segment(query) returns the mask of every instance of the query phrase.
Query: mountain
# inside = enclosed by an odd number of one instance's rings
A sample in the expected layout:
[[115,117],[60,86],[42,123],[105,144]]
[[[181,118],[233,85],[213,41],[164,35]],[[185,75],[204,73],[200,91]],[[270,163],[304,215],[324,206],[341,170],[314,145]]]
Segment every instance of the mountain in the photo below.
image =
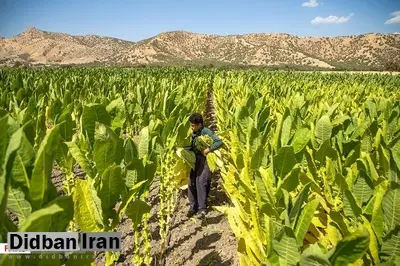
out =
[[336,37],[302,37],[286,34],[254,34],[222,36],[207,34],[199,34],[183,31],[166,32],[145,40],[134,42],[113,38],[94,35],[77,36],[61,33],[43,31],[34,27],[30,27],[22,33],[10,38],[0,38],[0,65],[26,64],[67,65],[95,64],[111,66],[116,65],[180,64],[203,65],[215,64],[265,66],[291,66],[316,67],[329,69],[340,68],[379,69],[392,62],[400,62],[400,34],[370,34]]

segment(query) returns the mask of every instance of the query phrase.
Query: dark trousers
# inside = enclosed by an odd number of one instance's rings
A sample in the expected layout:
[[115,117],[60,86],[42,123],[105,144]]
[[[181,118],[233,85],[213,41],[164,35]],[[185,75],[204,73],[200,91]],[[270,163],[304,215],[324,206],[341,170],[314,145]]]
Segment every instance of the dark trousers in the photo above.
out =
[[196,159],[195,170],[191,170],[188,185],[188,196],[190,204],[192,208],[201,210],[207,208],[207,200],[210,189],[211,179],[211,170],[210,170],[206,160],[206,157],[202,155],[196,155]]

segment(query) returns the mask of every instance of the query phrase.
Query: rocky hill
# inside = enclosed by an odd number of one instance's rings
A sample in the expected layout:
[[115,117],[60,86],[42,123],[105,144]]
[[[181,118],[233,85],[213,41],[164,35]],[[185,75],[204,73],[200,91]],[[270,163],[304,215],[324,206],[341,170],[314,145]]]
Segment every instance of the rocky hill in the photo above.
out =
[[124,41],[119,39],[94,35],[76,36],[66,34],[43,31],[32,26],[22,33],[10,38],[0,38],[0,65],[13,65],[17,64],[32,65],[40,64],[51,65],[55,64],[72,65],[88,64],[111,65],[184,64],[201,65],[218,64],[264,66],[294,66],[317,67],[329,69],[337,68],[380,69],[391,62],[400,62],[400,34],[371,34],[337,37],[301,37],[285,34],[254,34],[221,36],[217,35],[199,34],[182,31],[167,32],[148,39],[137,42]]

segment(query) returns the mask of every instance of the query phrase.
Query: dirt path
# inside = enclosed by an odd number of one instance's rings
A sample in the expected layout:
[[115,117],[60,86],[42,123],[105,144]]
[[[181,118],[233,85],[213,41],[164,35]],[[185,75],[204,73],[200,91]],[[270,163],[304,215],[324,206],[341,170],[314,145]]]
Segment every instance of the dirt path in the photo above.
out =
[[[212,208],[212,206],[221,206],[229,203],[229,200],[223,190],[221,184],[221,179],[219,173],[215,173],[212,178],[212,184],[208,204],[210,207],[205,221],[195,217],[187,218],[186,213],[189,208],[189,203],[187,195],[187,190],[183,191],[182,196],[179,201],[174,223],[171,228],[171,237],[167,252],[166,265],[186,266],[199,265],[240,265],[236,254],[237,248],[237,240],[230,228],[228,220],[224,215]],[[206,103],[205,126],[217,132],[215,113],[215,108],[213,102],[213,94],[210,86]]]

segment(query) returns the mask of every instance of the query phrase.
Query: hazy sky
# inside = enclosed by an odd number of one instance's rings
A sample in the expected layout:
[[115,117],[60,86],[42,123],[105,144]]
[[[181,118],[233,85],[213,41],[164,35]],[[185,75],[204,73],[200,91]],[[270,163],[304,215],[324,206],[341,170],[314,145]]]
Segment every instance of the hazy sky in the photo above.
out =
[[119,38],[127,40],[136,41],[153,36],[166,31],[183,30],[198,33],[205,33],[225,35],[232,34],[261,33],[287,33],[302,36],[333,36],[372,33],[389,33],[400,32],[400,0],[282,0],[278,1],[270,0],[189,0],[95,0],[0,0],[0,36],[9,37],[19,34],[31,25],[46,31],[62,32],[75,35],[94,34]]

